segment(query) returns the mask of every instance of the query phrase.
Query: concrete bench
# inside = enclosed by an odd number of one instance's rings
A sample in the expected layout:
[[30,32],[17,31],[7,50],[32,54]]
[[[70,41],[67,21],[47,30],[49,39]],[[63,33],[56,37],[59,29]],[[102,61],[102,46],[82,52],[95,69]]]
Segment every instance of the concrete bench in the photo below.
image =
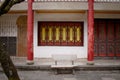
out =
[[74,73],[74,67],[76,66],[75,63],[76,58],[77,60],[77,55],[73,54],[53,54],[52,57],[55,62],[55,63],[56,64],[52,65],[51,66],[52,69],[56,70],[55,73],[56,74],[58,74],[58,70],[63,69],[65,70],[66,69],[72,70],[73,75]]

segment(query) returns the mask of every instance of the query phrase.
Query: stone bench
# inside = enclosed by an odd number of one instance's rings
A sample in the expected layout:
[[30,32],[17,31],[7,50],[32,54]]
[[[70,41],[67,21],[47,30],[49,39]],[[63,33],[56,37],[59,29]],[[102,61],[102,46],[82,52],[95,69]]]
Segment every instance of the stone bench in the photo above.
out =
[[74,67],[76,66],[75,63],[76,58],[77,60],[77,55],[73,54],[53,54],[52,57],[55,62],[55,64],[50,66],[52,67],[51,68],[55,70],[55,74],[58,74],[58,71],[62,69],[62,70],[65,69],[63,70],[68,70],[68,69],[72,71],[73,75],[74,73]]

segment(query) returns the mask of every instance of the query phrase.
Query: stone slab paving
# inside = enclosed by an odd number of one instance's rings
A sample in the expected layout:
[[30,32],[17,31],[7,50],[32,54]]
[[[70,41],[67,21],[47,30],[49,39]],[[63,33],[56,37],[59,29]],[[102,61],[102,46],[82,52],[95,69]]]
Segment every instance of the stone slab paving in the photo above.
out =
[[75,78],[64,78],[64,80],[78,80]]
[[106,78],[108,77],[102,77],[102,80],[117,80],[113,78],[108,78],[110,77]]
[[[56,75],[51,71],[40,71],[36,70],[38,71],[18,71],[19,75],[21,79],[22,80],[120,80],[120,71],[76,71],[74,75],[70,74],[60,74]],[[7,79],[3,72],[1,70],[0,72],[0,80],[7,80]]]
[[[113,59],[105,60],[97,59],[95,60],[94,61],[95,65],[101,66],[102,65],[120,65],[120,59]],[[40,66],[41,65],[51,65],[55,64],[54,60],[51,58],[34,58],[34,65]],[[27,58],[25,57],[11,57],[11,58],[15,65],[20,65],[25,66],[26,64]],[[87,59],[82,59],[78,58],[75,62],[75,65],[86,65],[87,63]]]

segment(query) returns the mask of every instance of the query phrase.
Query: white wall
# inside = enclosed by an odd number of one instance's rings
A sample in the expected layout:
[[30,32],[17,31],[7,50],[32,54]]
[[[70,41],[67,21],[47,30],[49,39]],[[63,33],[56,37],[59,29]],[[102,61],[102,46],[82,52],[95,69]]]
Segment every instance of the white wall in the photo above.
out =
[[87,10],[88,6],[87,2],[73,2],[75,1],[69,2],[66,1],[62,2],[56,2],[52,1],[54,2],[34,2],[33,5],[33,9],[36,10]]
[[[34,27],[34,57],[45,58],[50,58],[52,54],[76,54],[78,58],[87,58],[87,23],[86,19],[87,21],[86,17],[87,18],[86,14],[74,13],[43,13],[37,14],[36,12],[35,16]],[[37,31],[38,25],[38,21],[80,21],[84,22],[84,46],[75,47],[74,45],[74,47],[68,46],[38,46],[38,39],[37,34],[38,36],[38,29]]]

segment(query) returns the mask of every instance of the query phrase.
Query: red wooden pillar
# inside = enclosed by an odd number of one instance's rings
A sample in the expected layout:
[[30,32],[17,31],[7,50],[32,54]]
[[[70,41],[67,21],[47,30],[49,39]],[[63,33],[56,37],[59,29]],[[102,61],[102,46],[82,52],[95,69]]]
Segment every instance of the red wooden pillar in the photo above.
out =
[[33,0],[28,0],[28,8],[27,17],[28,15],[27,20],[27,63],[29,64],[33,64],[34,63],[33,60],[33,19],[34,21],[33,16],[32,4]]
[[94,55],[94,0],[88,0],[88,62],[92,63],[93,65],[92,61],[93,63]]

